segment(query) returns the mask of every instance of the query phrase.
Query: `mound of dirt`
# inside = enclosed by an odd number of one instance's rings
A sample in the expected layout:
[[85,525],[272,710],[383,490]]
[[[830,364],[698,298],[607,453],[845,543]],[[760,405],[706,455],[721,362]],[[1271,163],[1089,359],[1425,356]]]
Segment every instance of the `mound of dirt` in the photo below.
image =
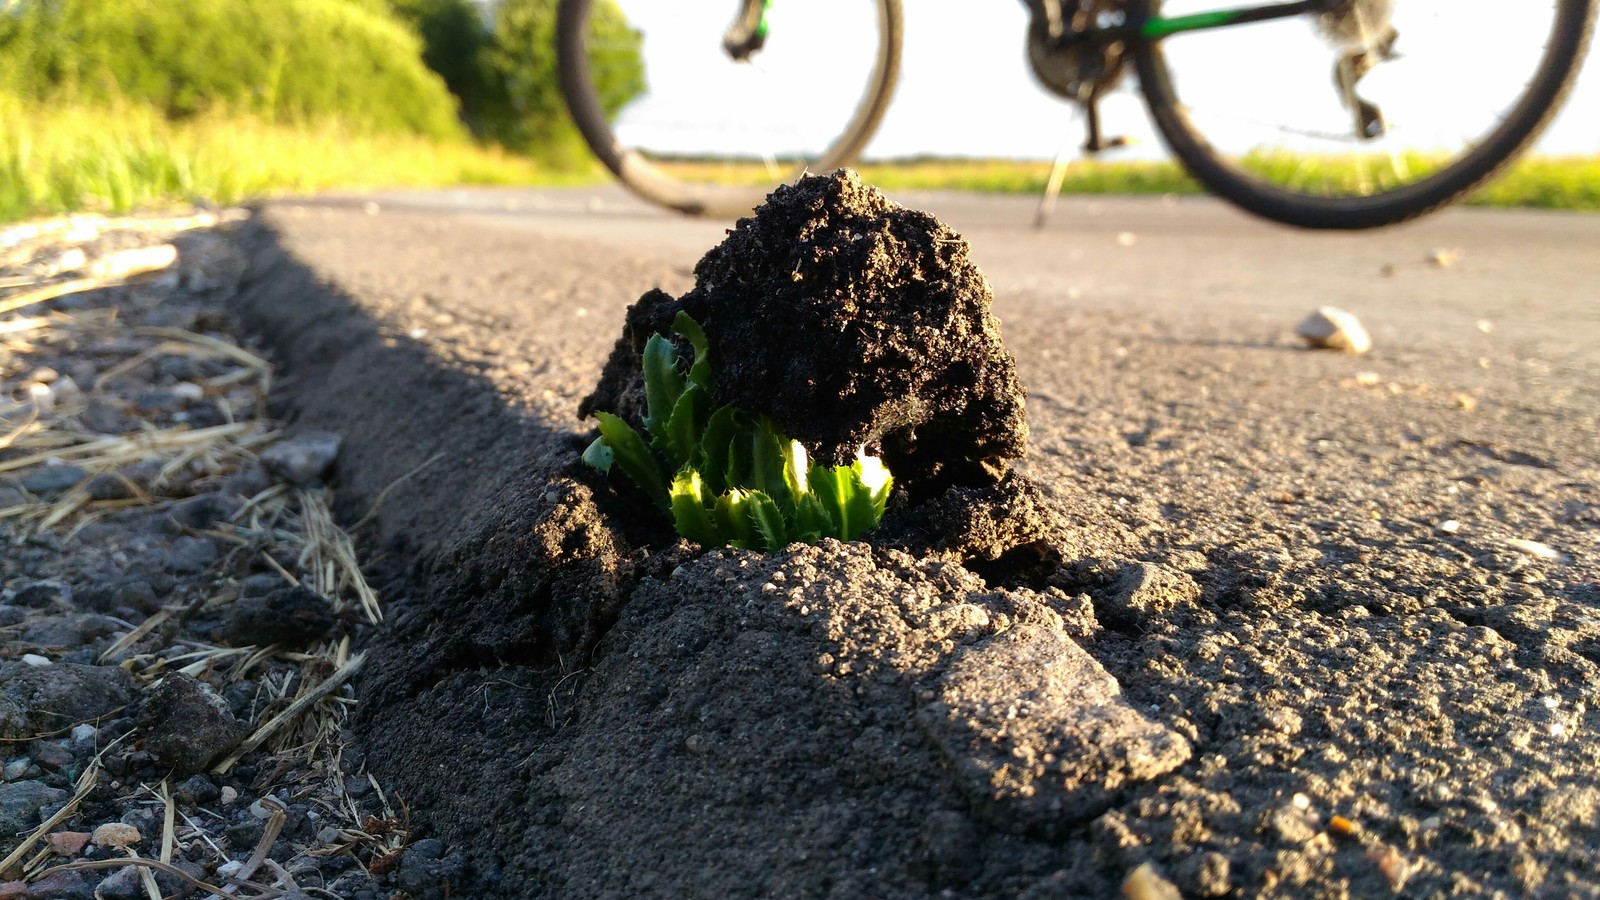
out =
[[847,170],[782,187],[698,262],[695,288],[676,299],[658,289],[647,293],[633,306],[598,386],[580,412],[611,411],[637,424],[645,411],[640,355],[652,333],[670,334],[673,316],[684,309],[704,326],[710,342],[717,402],[772,417],[783,432],[804,443],[816,459],[832,466],[850,461],[863,444],[880,453],[902,487],[920,499],[936,485],[991,483],[1004,473],[1006,461],[1023,455],[1027,438],[1022,392],[1013,360],[1002,347],[989,284],[970,258],[967,242],[931,215],[894,204]]

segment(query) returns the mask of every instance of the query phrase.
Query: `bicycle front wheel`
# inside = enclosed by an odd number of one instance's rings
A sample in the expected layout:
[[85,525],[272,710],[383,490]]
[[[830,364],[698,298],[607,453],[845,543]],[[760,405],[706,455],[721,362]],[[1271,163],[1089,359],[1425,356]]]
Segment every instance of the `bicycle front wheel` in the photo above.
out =
[[[1206,188],[1254,214],[1307,228],[1350,229],[1390,225],[1424,214],[1479,186],[1531,144],[1554,114],[1575,78],[1593,25],[1596,0],[1521,0],[1512,4],[1480,0],[1345,0],[1326,13],[1190,32],[1140,42],[1133,48],[1142,87],[1153,119],[1175,156]],[[1218,11],[1217,0],[1132,0],[1136,17],[1169,19]]]
[[762,12],[762,3],[735,2],[664,3],[659,0],[561,0],[558,24],[559,74],[568,109],[593,152],[634,194],[683,213],[722,216],[748,213],[776,184],[853,163],[879,124],[892,96],[899,65],[902,29],[901,0],[780,0],[766,3],[757,37],[735,52],[724,46],[737,12]]

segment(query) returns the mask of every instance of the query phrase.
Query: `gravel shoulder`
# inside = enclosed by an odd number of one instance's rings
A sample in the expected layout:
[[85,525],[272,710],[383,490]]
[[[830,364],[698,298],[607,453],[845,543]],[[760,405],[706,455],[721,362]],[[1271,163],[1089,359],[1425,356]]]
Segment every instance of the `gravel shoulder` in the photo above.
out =
[[[971,562],[839,544],[769,556],[659,546],[571,465],[587,436],[577,406],[594,385],[628,303],[653,286],[681,294],[693,281],[678,255],[603,240],[537,237],[466,218],[329,202],[269,207],[245,239],[252,263],[237,310],[285,370],[275,398],[300,427],[342,434],[337,510],[350,520],[376,506],[369,548],[405,577],[361,688],[355,730],[372,771],[408,798],[418,834],[448,840],[470,857],[469,896],[757,891],[814,896],[1110,895],[1130,880],[1199,896],[1595,895],[1600,660],[1600,396],[1581,368],[1540,350],[1570,345],[1560,323],[1524,317],[1504,343],[1479,330],[1447,340],[1374,328],[1379,348],[1362,358],[1300,350],[1285,321],[1222,304],[1125,311],[1069,301],[1056,281],[1000,294],[996,305],[1029,395],[1030,451],[1021,466],[1065,526],[1039,565]],[[1120,725],[1094,765],[1069,773],[1038,748],[1067,740],[1084,711],[1045,689],[1035,732],[1007,730],[1004,671],[1038,671],[1039,684],[1097,684]],[[1023,778],[1004,761],[1007,747],[1034,761]]]

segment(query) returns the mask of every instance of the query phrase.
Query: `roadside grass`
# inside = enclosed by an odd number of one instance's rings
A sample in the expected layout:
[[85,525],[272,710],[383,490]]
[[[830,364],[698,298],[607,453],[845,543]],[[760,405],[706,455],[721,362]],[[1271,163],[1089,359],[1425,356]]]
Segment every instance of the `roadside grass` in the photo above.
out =
[[[585,184],[604,180],[604,172],[576,147],[556,147],[538,160],[466,141],[374,133],[329,121],[280,125],[252,115],[210,114],[174,123],[145,105],[49,108],[0,95],[0,222],[83,211],[119,214],[201,201],[227,205],[260,198],[313,194],[320,191],[467,185]],[[919,159],[858,165],[863,178],[887,190],[949,190],[1029,194],[1043,191],[1051,166],[1045,161]],[[1600,211],[1600,157],[1538,157],[1525,160],[1468,199],[1471,205]],[[1074,161],[1062,187],[1066,194],[1199,194],[1202,190],[1173,162]],[[726,182],[760,182],[766,169],[754,163],[723,167],[704,162],[684,161],[665,165],[682,176]]]
[[350,189],[579,182],[598,178],[598,167],[568,164],[556,167],[470,142],[391,134],[371,134],[328,121],[287,126],[244,115],[207,115],[176,123],[143,106],[43,108],[0,97],[0,222],[80,211],[120,213],[198,201],[230,205],[251,199]]
[[[1580,211],[1600,211],[1600,157],[1533,157],[1522,160],[1466,200],[1470,206],[1523,207]],[[857,167],[864,179],[889,190],[960,190],[999,193],[1038,193],[1044,190],[1051,168],[1050,162],[997,160],[929,160],[866,164]],[[1073,161],[1062,186],[1065,194],[1200,194],[1203,190],[1173,162],[1123,162]],[[1351,165],[1334,163],[1324,166],[1324,177],[1333,180],[1353,178]],[[1281,160],[1259,162],[1262,166],[1305,165],[1305,160]]]
[[[866,181],[886,190],[941,190],[1030,194],[1043,192],[1052,167],[1049,161],[925,159],[859,163],[855,168]],[[1470,205],[1600,211],[1600,157],[1535,157],[1525,159],[1467,199]],[[1064,194],[1095,195],[1201,194],[1203,189],[1172,161],[1115,161],[1076,160],[1069,166],[1063,184]],[[1252,160],[1247,165],[1285,177],[1318,179],[1333,184],[1353,184],[1360,177],[1356,162],[1275,155]],[[721,183],[760,183],[766,178],[766,169],[756,162],[721,165],[705,161],[679,161],[659,164],[677,176]],[[1406,159],[1414,172],[1426,171],[1431,162],[1423,156]],[[1372,172],[1386,171],[1387,160],[1366,163]]]

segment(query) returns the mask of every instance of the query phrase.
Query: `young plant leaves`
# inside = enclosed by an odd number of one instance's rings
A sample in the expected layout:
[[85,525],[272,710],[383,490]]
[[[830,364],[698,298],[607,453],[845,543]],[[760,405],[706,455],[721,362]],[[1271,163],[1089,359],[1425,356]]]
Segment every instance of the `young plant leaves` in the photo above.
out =
[[700,438],[710,401],[707,392],[696,384],[689,384],[679,397],[670,415],[661,425],[651,445],[667,457],[669,468],[675,471],[687,466],[698,466],[700,462]]
[[750,511],[749,492],[736,488],[732,488],[717,498],[712,514],[719,531],[726,543],[737,548],[750,549],[757,545],[758,537]]
[[677,371],[676,365],[678,356],[676,348],[670,340],[658,334],[648,339],[643,355],[642,365],[645,384],[647,411],[643,421],[648,431],[659,437],[661,428],[676,404],[684,388],[684,376]]
[[612,450],[615,462],[656,504],[664,509],[669,508],[669,487],[658,462],[637,432],[622,419],[609,413],[596,412],[601,437]]
[[749,515],[756,529],[762,537],[765,549],[769,551],[780,550],[789,544],[788,531],[783,514],[772,497],[761,491],[753,491],[748,494]]
[[713,393],[708,340],[701,326],[681,311],[673,322],[674,330],[688,340],[696,356],[686,375],[678,370],[679,353],[672,341],[658,333],[646,343],[642,361],[647,407],[643,420],[650,442],[621,418],[609,413],[596,413],[601,436],[582,453],[584,462],[606,473],[617,466],[659,506],[668,511],[680,536],[706,547],[724,545],[777,551],[793,540],[813,542],[829,536],[852,541],[881,521],[893,481],[880,460],[859,451],[852,466],[810,466],[805,447],[778,431],[769,418],[748,415],[729,405],[711,410]]
[[709,360],[709,342],[702,327],[686,312],[680,310],[672,322],[674,330],[689,340],[695,352],[695,358],[688,375],[689,382],[698,385],[710,395],[712,391],[711,378],[711,368]]
[[671,510],[677,532],[685,538],[706,547],[720,546],[724,541],[712,519],[705,501],[704,486],[699,474],[691,469],[686,469],[678,474],[672,485],[670,494]]
[[720,495],[727,487],[726,474],[728,470],[731,446],[738,428],[739,413],[733,406],[723,406],[712,413],[706,423],[703,436],[699,439],[702,462],[700,470],[710,494]]
[[595,439],[586,449],[582,455],[582,461],[604,473],[609,473],[615,455],[603,436]]

